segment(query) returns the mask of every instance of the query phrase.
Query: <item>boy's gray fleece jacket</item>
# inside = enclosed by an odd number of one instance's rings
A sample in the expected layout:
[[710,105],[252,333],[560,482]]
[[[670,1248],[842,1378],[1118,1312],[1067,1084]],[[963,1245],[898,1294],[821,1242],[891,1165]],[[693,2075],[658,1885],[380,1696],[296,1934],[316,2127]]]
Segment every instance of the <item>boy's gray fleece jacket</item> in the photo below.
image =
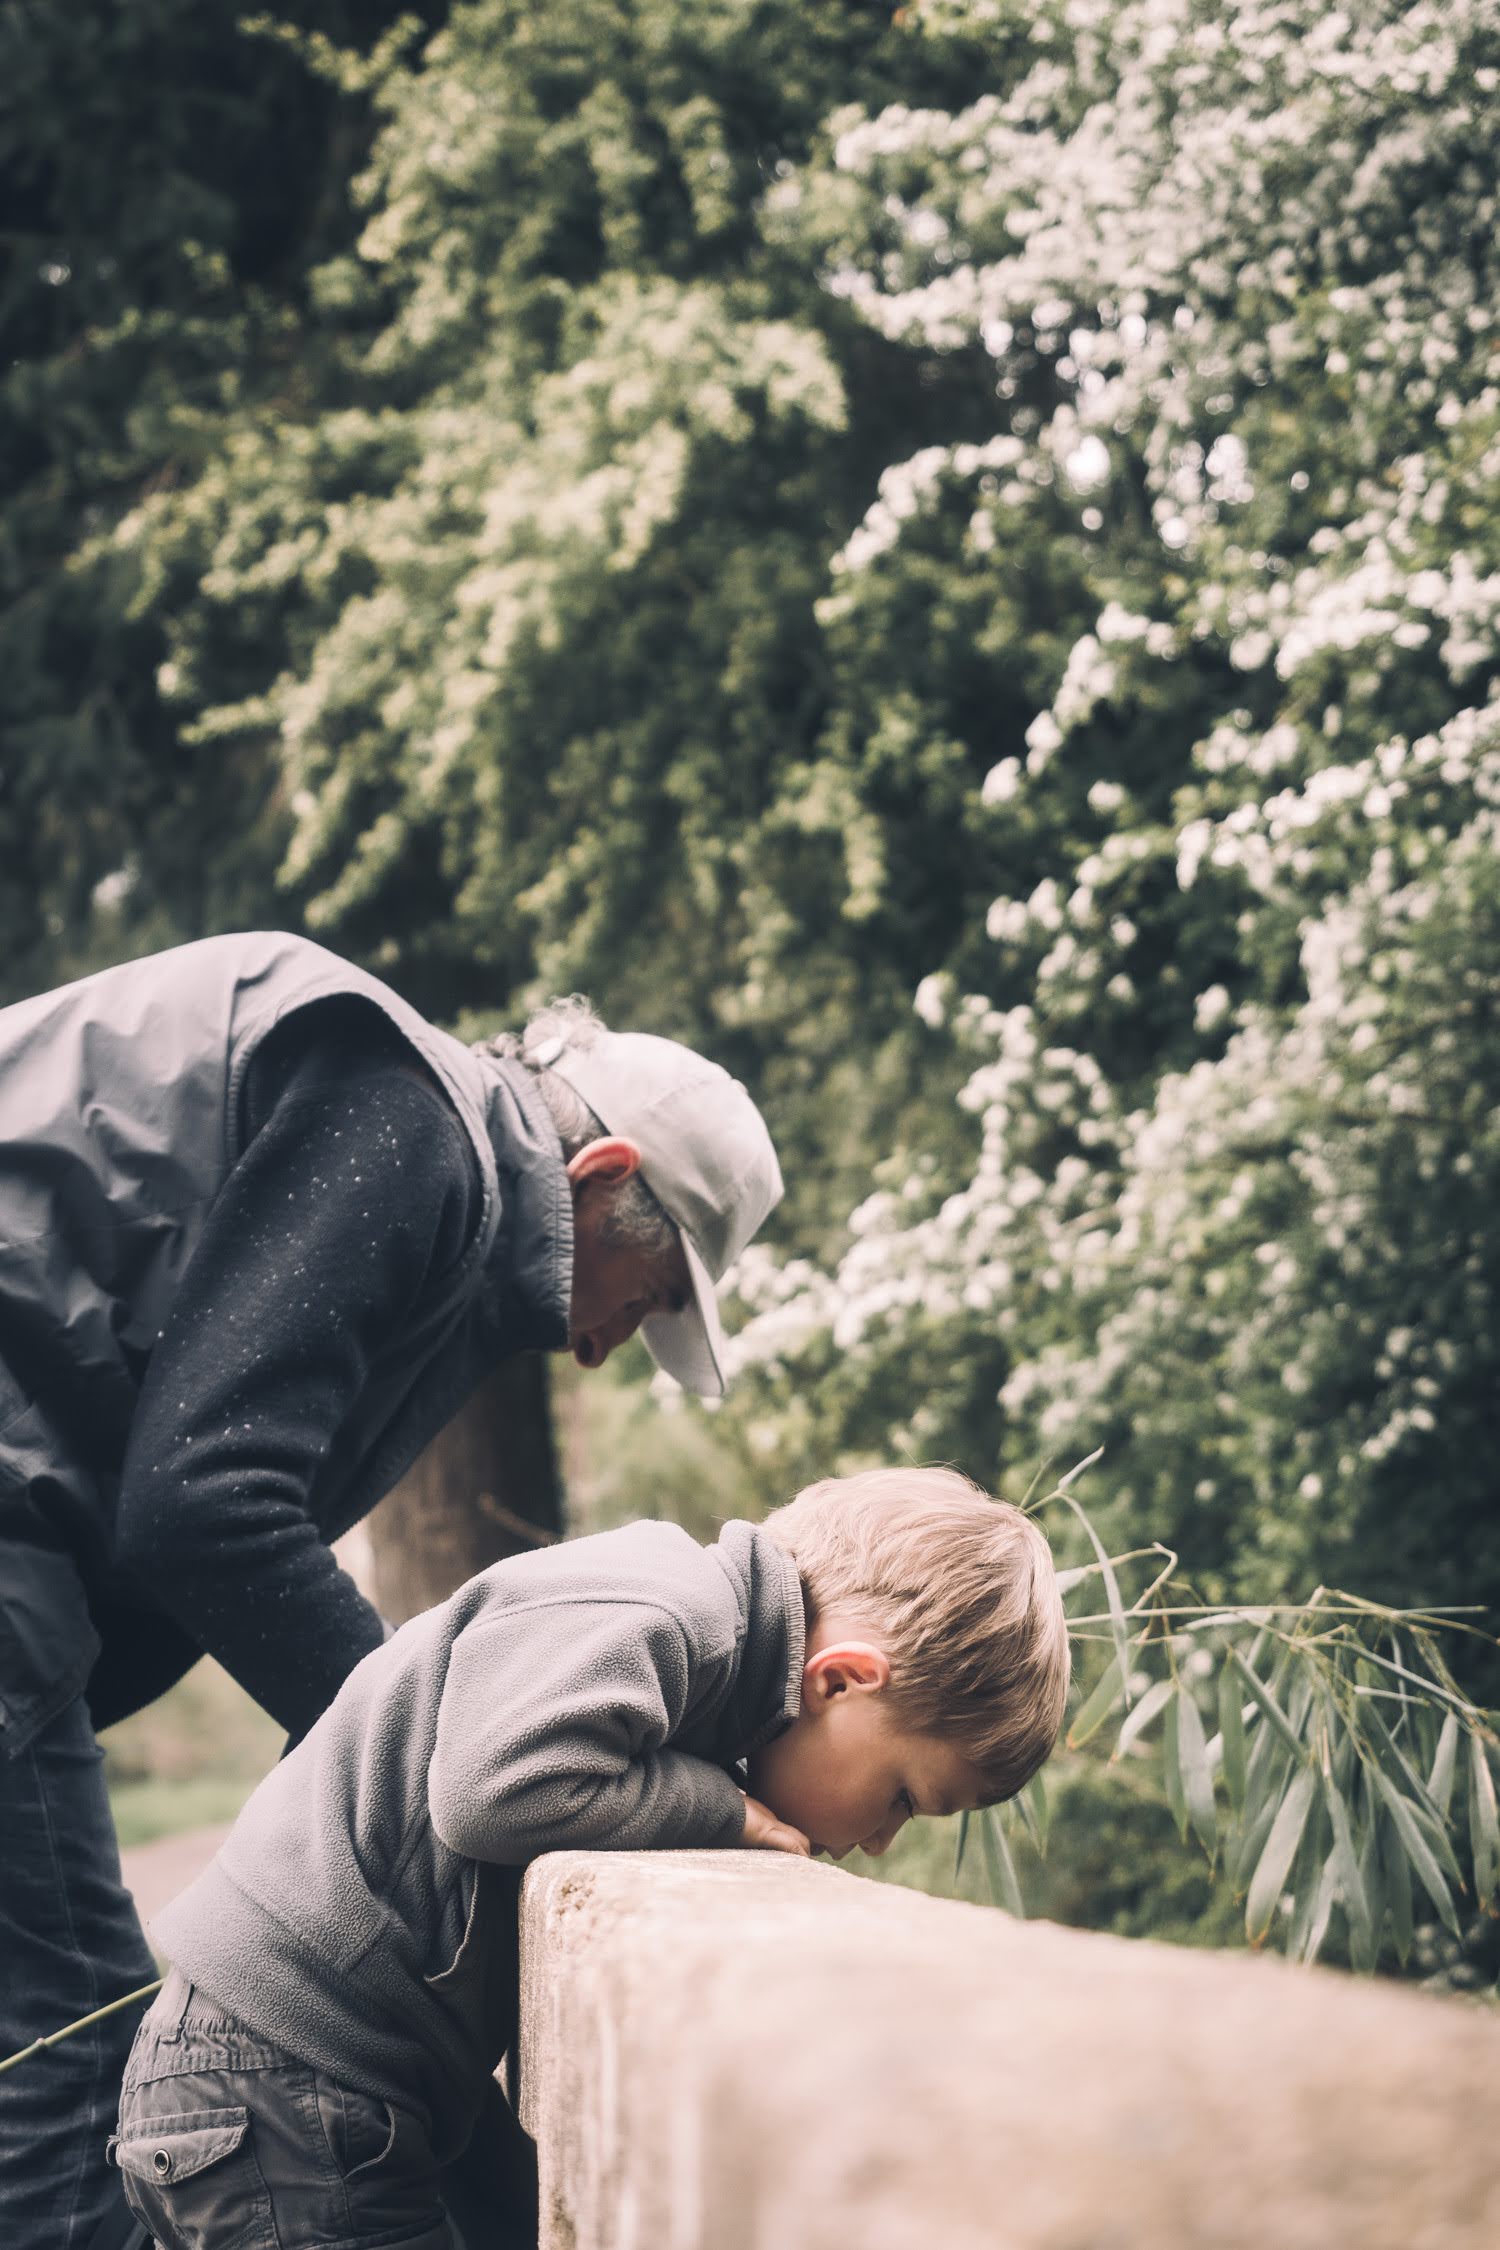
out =
[[735,1845],[743,1837],[743,1796],[726,1768],[785,1729],[799,1709],[805,1611],[796,1566],[762,1529],[733,1521],[707,1550],[676,1526],[646,1522],[498,1563],[359,1663],[322,1719],[253,1794],[215,1862],[153,1925],[160,1947],[218,2005],[298,2058],[426,2118],[440,2162],[466,2139],[498,2053],[484,2003],[491,1942],[510,1943],[485,1864],[516,1867],[551,1849]]

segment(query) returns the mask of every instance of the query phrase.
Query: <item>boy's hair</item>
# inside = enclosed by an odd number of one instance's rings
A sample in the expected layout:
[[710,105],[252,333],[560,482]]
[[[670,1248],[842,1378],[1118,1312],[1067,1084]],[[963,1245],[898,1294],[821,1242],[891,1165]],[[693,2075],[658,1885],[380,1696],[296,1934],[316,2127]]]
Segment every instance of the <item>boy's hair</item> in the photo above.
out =
[[1062,1722],[1070,1675],[1069,1641],[1050,1548],[1038,1526],[1018,1508],[993,1499],[955,1470],[929,1467],[877,1469],[814,1483],[768,1517],[763,1527],[796,1562],[813,1618],[836,1615],[877,1639],[892,1661],[891,1693],[904,1725],[954,1743],[975,1766],[996,1803],[1015,1795],[1051,1753]]

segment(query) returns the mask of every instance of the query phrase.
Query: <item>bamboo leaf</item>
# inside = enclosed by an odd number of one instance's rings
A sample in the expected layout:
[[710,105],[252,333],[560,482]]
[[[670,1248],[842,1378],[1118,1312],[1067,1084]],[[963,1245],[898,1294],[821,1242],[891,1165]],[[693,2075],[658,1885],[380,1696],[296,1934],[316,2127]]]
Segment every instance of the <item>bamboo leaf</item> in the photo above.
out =
[[1044,1770],[1039,1768],[1024,1793],[1031,1799],[1034,1817],[1034,1833],[1039,1854],[1045,1856],[1050,1830],[1051,1808]]
[[1359,1870],[1369,1910],[1369,1934],[1368,1954],[1361,1948],[1353,1948],[1353,1963],[1359,1973],[1372,1974],[1378,1962],[1387,1903],[1377,1829],[1372,1820],[1364,1830],[1359,1851]]
[[[1096,1555],[1105,1590],[1117,1662],[1120,1668],[1121,1688],[1127,1704],[1129,1699],[1128,1685],[1130,1668],[1124,1607],[1112,1563],[1085,1510],[1066,1490],[1066,1481],[1059,1488],[1065,1495],[1067,1504],[1082,1525]],[[1086,1461],[1078,1465],[1080,1470],[1090,1464]]]
[[1462,1892],[1465,1887],[1463,1874],[1447,1826],[1435,1820],[1424,1804],[1413,1801],[1410,1805],[1411,1814],[1428,1843],[1445,1876],[1456,1891]]
[[[1323,1864],[1315,1886],[1311,1886],[1309,1906],[1296,1949],[1296,1957],[1306,1964],[1316,1960],[1325,1940],[1338,1887],[1334,1853],[1330,1852]],[[1289,1942],[1288,1953],[1293,1950]]]
[[1288,1750],[1299,1760],[1305,1755],[1304,1745],[1269,1689],[1261,1681],[1238,1651],[1231,1647],[1228,1654],[1249,1692]]
[[1460,1733],[1460,1723],[1456,1713],[1450,1709],[1444,1718],[1427,1782],[1428,1790],[1443,1820],[1448,1820],[1456,1768],[1456,1757]]
[[1067,1493],[1072,1484],[1103,1457],[1104,1447],[1096,1447],[1060,1478],[1056,1490],[1061,1494]]
[[1361,1703],[1362,1715],[1379,1763],[1389,1777],[1399,1785],[1405,1783],[1404,1800],[1424,1805],[1431,1818],[1441,1827],[1442,1817],[1430,1796],[1424,1779],[1411,1764],[1391,1733],[1374,1701],[1366,1696]]
[[993,1895],[1000,1904],[1017,1919],[1026,1919],[1024,1899],[1007,1838],[997,1810],[992,1808],[980,1816],[981,1841]]
[[1212,1775],[1201,1717],[1192,1694],[1184,1685],[1179,1694],[1176,1732],[1178,1761],[1182,1790],[1191,1823],[1211,1861],[1217,1854],[1218,1830]]
[[1324,1795],[1333,1829],[1334,1847],[1331,1857],[1350,1933],[1351,1945],[1358,1967],[1373,1968],[1375,1949],[1370,1907],[1355,1841],[1353,1820],[1349,1804],[1330,1771],[1323,1776]]
[[1067,1732],[1066,1741],[1070,1748],[1078,1748],[1091,1739],[1117,1705],[1123,1693],[1123,1678],[1119,1656],[1115,1654],[1110,1660],[1094,1689],[1076,1714]]
[[1226,1870],[1235,1897],[1244,1897],[1250,1874],[1258,1861],[1283,1794],[1288,1769],[1283,1761],[1275,1786],[1267,1789],[1254,1807],[1243,1816],[1237,1837],[1226,1857]]
[[1305,1830],[1284,1889],[1291,1902],[1284,1947],[1288,1959],[1311,1958],[1306,1949],[1314,1933],[1319,1907],[1323,1900],[1331,1834],[1326,1808],[1320,1796],[1315,1793]]
[[1371,1768],[1376,1785],[1396,1826],[1408,1862],[1435,1906],[1441,1919],[1453,1935],[1459,1935],[1458,1915],[1448,1882],[1413,1814],[1412,1806],[1383,1767],[1377,1764]]
[[1231,1805],[1238,1813],[1244,1805],[1246,1778],[1246,1740],[1239,1676],[1226,1658],[1219,1677],[1218,1698],[1222,1768]]
[[1410,1955],[1414,1927],[1410,1867],[1395,1824],[1388,1814],[1382,1814],[1380,1822],[1381,1854],[1386,1894],[1390,1911],[1393,1938],[1398,1959],[1404,1967]]
[[1125,1753],[1140,1734],[1158,1715],[1175,1692],[1175,1682],[1169,1678],[1155,1682],[1144,1693],[1124,1719],[1115,1748],[1111,1754],[1111,1762],[1115,1762]]
[[1311,1765],[1303,1763],[1295,1773],[1277,1811],[1251,1883],[1246,1908],[1246,1931],[1250,1942],[1257,1946],[1264,1941],[1300,1842],[1316,1792],[1317,1774]]
[[1039,1778],[1039,1774],[1029,1784],[1010,1800],[1011,1810],[1024,1826],[1039,1856],[1044,1850],[1045,1846],[1043,1831],[1037,1815],[1033,1791],[1035,1781]]
[[1496,1791],[1485,1742],[1476,1732],[1469,1736],[1469,1821],[1476,1896],[1481,1907],[1487,1910],[1492,1906],[1500,1873],[1500,1824],[1497,1820]]
[[1185,1842],[1188,1831],[1189,1811],[1182,1777],[1179,1744],[1180,1695],[1174,1695],[1166,1706],[1163,1736],[1163,1775],[1168,1804],[1180,1836]]

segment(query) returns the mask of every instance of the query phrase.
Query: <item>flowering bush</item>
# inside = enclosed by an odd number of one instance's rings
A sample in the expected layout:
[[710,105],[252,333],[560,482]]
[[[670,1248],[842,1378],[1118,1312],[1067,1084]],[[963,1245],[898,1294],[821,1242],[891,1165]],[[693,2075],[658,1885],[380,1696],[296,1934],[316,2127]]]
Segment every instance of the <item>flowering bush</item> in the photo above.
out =
[[1046,8],[938,0],[916,12],[928,32],[984,27],[994,80],[965,110],[839,113],[818,158],[772,192],[777,224],[820,263],[826,287],[887,339],[989,367],[995,429],[894,463],[834,563],[821,614],[831,648],[872,673],[868,696],[912,694],[931,660],[890,637],[893,618],[961,607],[1004,639],[1045,588],[1050,677],[1012,734],[1002,727],[980,799],[1005,889],[943,959],[912,963],[918,1018],[970,1059],[961,1104],[978,1129],[962,1163],[890,1161],[832,1275],[747,1274],[750,1364],[824,1373],[821,1442],[872,1443],[917,1370],[1003,1364],[999,1416],[950,1375],[899,1417],[898,1442],[970,1458],[994,1441],[1018,1467],[1106,1445],[1104,1519],[1181,1544],[1203,1583],[1248,1597],[1330,1575],[1397,1596],[1500,1595],[1500,1533],[1493,1514],[1500,1186],[1496,810],[1500,781],[1500,340],[1493,327],[1500,27],[1484,7],[1074,1]]

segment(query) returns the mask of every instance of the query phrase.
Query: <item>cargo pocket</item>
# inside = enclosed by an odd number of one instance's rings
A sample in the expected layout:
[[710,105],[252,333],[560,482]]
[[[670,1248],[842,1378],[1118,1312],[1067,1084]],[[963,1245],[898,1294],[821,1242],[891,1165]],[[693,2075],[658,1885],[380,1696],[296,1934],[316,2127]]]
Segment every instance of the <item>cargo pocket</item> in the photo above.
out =
[[386,2162],[396,2144],[396,2116],[385,2100],[357,2091],[317,2071],[312,2074],[313,2091],[324,2135],[338,2173],[346,2188]]
[[198,2112],[177,2112],[135,2122],[110,2142],[110,2154],[124,2177],[127,2202],[167,2250],[278,2250],[269,2194],[251,2145],[249,2115],[244,2107],[225,2106]]

